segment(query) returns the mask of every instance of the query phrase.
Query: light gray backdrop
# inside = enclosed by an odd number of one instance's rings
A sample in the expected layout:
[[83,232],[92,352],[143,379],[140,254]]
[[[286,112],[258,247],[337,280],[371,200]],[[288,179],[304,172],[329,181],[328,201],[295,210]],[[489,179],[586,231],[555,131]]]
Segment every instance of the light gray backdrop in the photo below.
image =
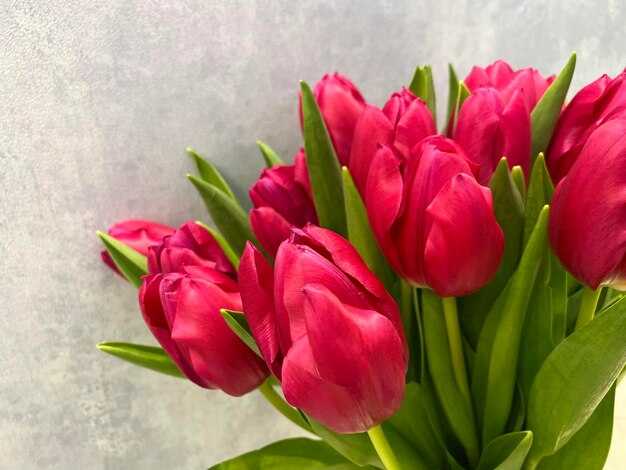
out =
[[[440,91],[440,105],[445,101],[446,63],[452,60],[463,77],[473,63],[486,64],[501,56],[517,67],[534,65],[547,74],[559,71],[573,49],[580,54],[574,85],[578,87],[605,72],[616,74],[625,66],[626,6],[621,0],[552,2],[515,0],[480,2],[386,0],[382,1],[196,1],[94,2],[2,0],[0,4],[0,243],[0,358],[0,468],[119,469],[200,468],[274,440],[298,434],[255,394],[239,399],[199,389],[190,383],[134,368],[96,351],[94,345],[101,340],[152,341],[138,313],[135,290],[107,270],[99,261],[100,244],[94,232],[125,218],[151,218],[175,225],[189,218],[205,218],[203,207],[185,176],[193,166],[182,150],[189,145],[214,160],[242,197],[262,166],[254,141],[262,138],[290,159],[300,144],[295,101],[299,78],[313,82],[329,71],[339,71],[354,79],[369,101],[381,104],[392,91],[407,83],[416,64],[433,64]],[[626,398],[622,389],[618,426],[624,439]],[[612,455],[613,468],[625,468],[624,446]]]

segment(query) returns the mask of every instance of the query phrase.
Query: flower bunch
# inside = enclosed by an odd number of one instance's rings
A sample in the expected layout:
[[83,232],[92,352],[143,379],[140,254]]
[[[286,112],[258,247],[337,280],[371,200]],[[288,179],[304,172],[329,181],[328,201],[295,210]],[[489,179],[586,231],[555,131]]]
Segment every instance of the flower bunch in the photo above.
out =
[[258,143],[267,165],[248,191],[253,207],[248,214],[216,167],[190,149],[199,176],[188,175],[205,204],[216,228],[192,220],[175,229],[153,221],[124,221],[100,236],[105,245],[104,261],[139,290],[139,309],[160,347],[121,343],[101,343],[100,349],[140,366],[187,379],[199,386],[237,396],[259,390],[278,411],[314,437],[282,441],[219,464],[215,468],[266,468],[497,469],[602,468],[610,446],[615,388],[626,361],[626,305],[621,293],[626,287],[626,71],[614,78],[604,75],[564,102],[576,64],[574,55],[558,75],[545,78],[535,69],[514,70],[503,61],[475,68],[461,82],[450,67],[450,90],[444,128],[438,132],[432,68],[419,66],[408,85],[395,92],[381,108],[367,101],[351,81],[339,74],[325,75],[312,90],[303,81],[298,102],[304,144],[289,165],[265,143]]

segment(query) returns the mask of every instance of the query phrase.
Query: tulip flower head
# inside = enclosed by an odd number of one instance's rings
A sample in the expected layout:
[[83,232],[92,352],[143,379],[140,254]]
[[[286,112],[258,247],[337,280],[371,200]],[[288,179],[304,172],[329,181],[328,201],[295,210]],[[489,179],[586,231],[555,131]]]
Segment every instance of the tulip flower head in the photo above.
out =
[[371,164],[379,144],[385,145],[392,149],[401,165],[408,159],[412,148],[425,137],[436,134],[436,127],[431,113],[423,100],[417,97],[405,87],[399,92],[394,93],[381,110],[371,105],[367,105],[356,126],[349,168],[351,174],[363,197]]
[[308,224],[304,229],[293,229],[290,239],[280,244],[274,270],[258,250],[249,243],[240,262],[239,280],[244,310],[253,335],[269,367],[281,381],[286,400],[336,432],[353,433],[366,431],[394,414],[400,406],[404,393],[408,354],[397,305],[349,242],[333,232]]
[[250,187],[249,194],[254,206],[250,213],[250,221],[252,230],[260,243],[270,256],[275,257],[280,244],[289,237],[292,228],[302,228],[308,223],[319,223],[312,196],[306,165],[304,150],[300,149],[295,158],[294,165],[282,165],[262,170],[260,178]]
[[208,230],[193,221],[187,221],[170,235],[164,237],[159,245],[150,247],[148,255],[148,269],[151,274],[177,272],[184,266],[202,266],[215,269],[230,276],[234,279],[237,275],[233,266],[218,243]]
[[[112,237],[145,256],[147,256],[151,246],[158,245],[165,237],[174,233],[174,229],[166,225],[152,221],[144,220],[126,220],[115,225],[109,229],[108,234]],[[119,270],[106,250],[101,252],[102,260],[112,269],[123,277]]]
[[[365,105],[365,100],[357,88],[349,79],[337,73],[325,75],[314,87],[314,97],[318,105],[330,136],[337,156],[341,165],[348,165],[351,152],[354,130]],[[299,97],[300,121],[302,127],[302,105]]]
[[459,113],[453,138],[465,149],[471,161],[479,165],[478,180],[480,184],[486,185],[491,177],[502,157],[505,156],[510,167],[520,166],[528,179],[530,172],[531,150],[531,133],[530,114],[522,92],[518,90],[513,92],[512,96],[506,101],[501,92],[494,88],[479,88],[464,101]]
[[431,288],[441,297],[460,296],[469,294],[483,287],[495,274],[503,254],[504,242],[503,234],[495,219],[490,190],[477,182],[474,173],[478,170],[456,142],[441,136],[433,136],[425,139],[414,147],[405,171],[401,172],[393,150],[386,146],[380,146],[371,168],[367,186],[367,210],[373,231],[384,254],[392,268],[413,286]]
[[551,245],[566,269],[582,282],[594,290],[602,285],[626,291],[626,119],[615,119],[607,122],[592,132],[568,174],[558,185],[554,194],[549,226]]
[[139,301],[144,319],[153,334],[184,375],[202,388],[219,389],[233,396],[241,396],[255,389],[266,380],[269,373],[263,361],[235,335],[222,317],[219,309],[241,310],[241,303],[237,283],[230,277],[214,269],[198,266],[184,266],[178,273],[145,275],[139,295]]
[[504,60],[498,60],[485,68],[474,66],[463,82],[472,93],[483,87],[494,88],[500,92],[504,103],[508,103],[517,91],[521,92],[529,110],[532,110],[555,78],[554,74],[546,79],[536,69],[528,68],[514,70]]
[[613,119],[626,119],[626,70],[612,80],[607,74],[581,89],[563,111],[557,122],[547,153],[546,163],[555,184],[562,180],[573,166],[590,136],[602,124]]

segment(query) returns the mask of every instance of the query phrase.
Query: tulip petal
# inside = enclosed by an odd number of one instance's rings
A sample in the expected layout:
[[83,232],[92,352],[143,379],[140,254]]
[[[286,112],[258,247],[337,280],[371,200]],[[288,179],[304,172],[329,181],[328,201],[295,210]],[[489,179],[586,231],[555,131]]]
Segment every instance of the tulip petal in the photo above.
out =
[[192,368],[214,388],[218,388],[233,396],[240,396],[257,388],[267,378],[267,372],[262,361],[233,333],[219,312],[221,308],[240,310],[241,305],[238,293],[229,293],[202,279],[183,277],[175,293],[177,297],[176,316],[171,331],[172,339],[181,347],[186,347]]
[[403,269],[395,243],[391,236],[391,229],[401,209],[404,183],[398,167],[397,161],[391,149],[385,146],[380,146],[372,163],[371,172],[367,182],[366,195],[365,200],[373,201],[366,205],[371,226],[378,243],[391,267],[398,273],[403,274]]
[[365,101],[360,92],[350,80],[336,73],[324,76],[315,86],[314,94],[317,101],[341,165],[348,165],[355,127],[365,105]]
[[570,172],[558,185],[554,196],[552,214],[550,220],[550,237],[552,245],[564,266],[577,278],[595,290],[601,285],[608,285],[621,289],[626,289],[626,228],[624,222],[626,218],[626,120],[612,120],[601,126],[591,135]]
[[310,237],[310,245],[319,253],[328,252],[328,259],[349,277],[351,281],[357,283],[362,296],[372,305],[375,310],[386,316],[395,326],[400,335],[404,338],[398,307],[396,303],[378,278],[367,266],[353,245],[341,236],[331,231],[309,224],[301,231]]
[[349,169],[357,187],[361,193],[366,203],[366,187],[368,176],[377,148],[378,144],[382,144],[390,146],[393,144],[394,136],[394,129],[389,120],[380,109],[370,105],[366,105],[354,131],[354,139],[350,159]]
[[396,127],[394,146],[405,158],[408,158],[411,150],[417,143],[427,137],[437,133],[435,124],[432,115],[425,102],[419,98],[415,98],[411,103],[405,112],[399,120]]
[[[505,156],[510,168],[516,166],[520,166],[527,177],[530,175],[531,147],[531,133],[530,116],[527,104],[521,91],[516,91],[508,102],[502,113],[501,120],[501,131],[503,135],[503,144],[502,155],[499,157]],[[494,166],[494,172],[499,160],[492,162]]]
[[472,162],[480,166],[478,179],[481,184],[487,184],[503,154],[503,138],[500,132],[500,117],[502,113],[504,104],[498,91],[492,88],[480,88],[467,98],[460,110],[453,138],[464,148]]
[[[388,319],[374,311],[358,309],[343,304],[326,287],[319,285],[304,286],[306,324],[308,335],[303,335],[288,353],[285,363],[283,384],[287,400],[337,432],[362,432],[390,417],[400,406],[404,392],[404,380],[407,364],[400,337],[394,326]],[[342,331],[342,341],[328,341],[329,334],[334,335],[338,331]]]
[[139,303],[143,317],[147,325],[159,343],[182,372],[187,377],[196,384],[202,387],[207,387],[206,383],[188,364],[176,344],[172,339],[170,334],[170,330],[160,298],[160,286],[164,276],[159,274],[154,275],[148,275],[143,278],[143,283],[139,292]]
[[426,210],[427,222],[430,226],[425,251],[425,267],[428,277],[428,284],[441,297],[467,295],[482,287],[495,275],[503,253],[504,245],[503,234],[495,219],[490,190],[481,186],[472,178],[465,174],[459,174],[450,180],[440,191]]
[[290,236],[292,225],[280,214],[270,207],[261,207],[250,211],[250,225],[257,239],[265,251],[273,258],[275,258],[280,244]]
[[348,278],[337,266],[308,246],[297,244],[297,240],[284,243],[279,248],[274,269],[281,275],[275,277],[274,294],[278,328],[282,350],[287,351],[293,342],[306,332],[303,308],[304,300],[302,289],[306,284],[321,284],[327,287],[345,303],[355,306],[366,307],[366,303],[361,294]]
[[254,338],[267,364],[279,380],[281,376],[282,357],[279,345],[273,295],[273,269],[257,248],[248,243],[241,259],[238,276],[244,313]]

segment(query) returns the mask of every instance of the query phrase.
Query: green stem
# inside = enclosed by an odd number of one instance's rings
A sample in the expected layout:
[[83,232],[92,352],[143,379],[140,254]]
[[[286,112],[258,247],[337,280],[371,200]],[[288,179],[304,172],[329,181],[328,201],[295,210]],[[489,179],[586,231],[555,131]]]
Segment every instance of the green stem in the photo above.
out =
[[462,337],[460,328],[456,301],[455,297],[443,297],[442,301],[452,365],[456,381],[462,394],[467,400],[470,405],[472,403],[470,394],[464,355],[463,348]]
[[578,315],[575,326],[575,330],[577,330],[589,322],[593,319],[598,301],[602,289],[600,286],[597,290],[593,290],[585,285],[583,287],[581,302]]
[[379,457],[387,470],[402,470],[395,455],[386,438],[381,425],[377,425],[367,431],[371,441]]
[[265,398],[275,409],[292,422],[308,432],[312,432],[310,425],[304,421],[303,417],[299,414],[297,410],[289,405],[274,389],[269,380],[266,380],[258,389]]

